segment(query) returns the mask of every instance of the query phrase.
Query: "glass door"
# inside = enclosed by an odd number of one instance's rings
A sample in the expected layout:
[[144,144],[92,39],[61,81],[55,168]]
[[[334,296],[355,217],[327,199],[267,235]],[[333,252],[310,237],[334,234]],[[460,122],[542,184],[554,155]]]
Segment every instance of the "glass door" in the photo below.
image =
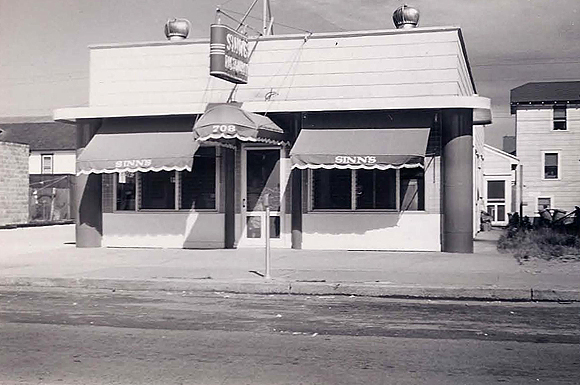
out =
[[[243,149],[242,168],[243,172],[242,195],[242,218],[244,227],[242,237],[247,245],[264,245],[265,225],[270,226],[270,238],[275,239],[280,239],[281,229],[281,221],[280,156],[280,147],[247,147]],[[266,224],[266,197],[269,197],[270,217],[269,224]]]

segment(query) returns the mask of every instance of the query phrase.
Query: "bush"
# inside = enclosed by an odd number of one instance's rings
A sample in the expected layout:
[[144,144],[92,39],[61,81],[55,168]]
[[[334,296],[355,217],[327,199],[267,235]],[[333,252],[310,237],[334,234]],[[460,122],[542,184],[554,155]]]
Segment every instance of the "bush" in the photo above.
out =
[[580,239],[577,235],[573,235],[562,233],[555,229],[550,228],[528,229],[515,229],[511,228],[501,235],[498,244],[499,251],[512,252],[519,261],[531,258],[539,258],[549,260],[557,258],[574,256],[580,260]]

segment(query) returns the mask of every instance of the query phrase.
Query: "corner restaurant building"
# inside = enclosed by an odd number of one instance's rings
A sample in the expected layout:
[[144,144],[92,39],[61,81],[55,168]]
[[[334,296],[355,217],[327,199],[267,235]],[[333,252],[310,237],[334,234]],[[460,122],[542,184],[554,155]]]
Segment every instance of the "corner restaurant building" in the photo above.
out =
[[[208,39],[94,46],[90,48],[90,101],[87,107],[56,109],[54,119],[77,124],[77,246],[208,248],[254,247],[264,245],[264,226],[270,226],[273,247],[306,249],[472,251],[478,192],[477,160],[483,152],[482,124],[490,123],[490,100],[477,95],[460,28],[445,27],[261,37],[250,60],[248,83],[237,86],[209,75],[210,45]],[[266,225],[265,196],[269,195],[270,223]]]

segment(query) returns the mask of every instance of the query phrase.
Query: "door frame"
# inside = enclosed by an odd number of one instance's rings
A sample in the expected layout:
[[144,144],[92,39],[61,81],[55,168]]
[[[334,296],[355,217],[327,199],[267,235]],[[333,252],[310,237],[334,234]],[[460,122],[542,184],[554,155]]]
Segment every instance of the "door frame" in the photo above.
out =
[[[273,247],[283,247],[285,243],[284,237],[285,231],[285,211],[286,213],[285,191],[287,182],[285,164],[283,160],[285,157],[284,147],[275,145],[264,145],[253,143],[242,143],[241,148],[241,160],[240,165],[241,169],[240,198],[239,202],[241,211],[239,246],[243,247],[246,246],[253,247],[264,246],[265,242],[263,230],[265,225],[265,212],[259,212],[247,211],[247,151],[264,150],[279,150],[279,173],[280,195],[280,207],[279,211],[271,212],[271,216],[276,216],[280,217],[280,238],[271,238],[270,242]],[[261,220],[261,238],[247,238],[247,218],[249,214],[253,216],[260,216]]]

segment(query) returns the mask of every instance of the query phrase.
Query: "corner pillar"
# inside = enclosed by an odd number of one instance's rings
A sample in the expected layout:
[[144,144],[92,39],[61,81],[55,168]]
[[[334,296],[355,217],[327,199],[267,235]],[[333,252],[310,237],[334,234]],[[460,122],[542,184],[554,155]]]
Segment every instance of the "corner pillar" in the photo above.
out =
[[[75,176],[75,186],[73,191],[74,205],[74,209],[76,213],[75,223],[76,247],[83,248],[88,248],[101,247],[102,237],[102,182],[100,174],[84,174]],[[77,157],[78,159],[79,152],[88,144],[99,128],[100,122],[91,121],[89,122],[79,122],[76,127]]]
[[473,121],[473,109],[446,109],[441,111],[443,180],[442,187],[442,248],[443,252],[462,253],[473,253]]

